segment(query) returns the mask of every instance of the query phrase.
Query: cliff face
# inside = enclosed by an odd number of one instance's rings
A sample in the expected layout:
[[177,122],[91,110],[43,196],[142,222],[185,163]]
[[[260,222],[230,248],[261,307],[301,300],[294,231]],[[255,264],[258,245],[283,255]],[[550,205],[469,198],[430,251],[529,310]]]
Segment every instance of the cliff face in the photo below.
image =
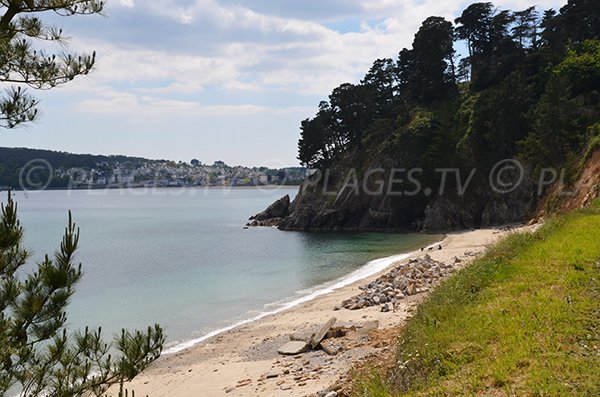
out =
[[[552,15],[545,15],[543,25],[559,28],[560,34],[547,31],[539,32],[544,39],[529,48],[514,31],[508,9],[498,14],[491,3],[468,6],[455,29],[451,22],[435,17],[427,19],[416,34],[412,47],[403,49],[397,59],[377,59],[359,84],[345,83],[333,89],[328,100],[320,102],[315,116],[301,121],[297,156],[302,164],[322,170],[308,179],[297,198],[289,207],[289,215],[273,222],[285,230],[409,230],[444,231],[483,227],[525,221],[532,217],[553,181],[547,182],[545,177],[559,173],[565,167],[572,176],[574,164],[591,145],[600,146],[600,30],[593,28],[583,31],[573,26],[589,25],[590,16],[598,16],[598,7],[592,7],[592,2],[569,1],[569,5]],[[473,37],[472,43],[487,43],[479,48],[472,48],[477,55],[463,59],[459,79],[449,61],[457,31],[459,37]],[[598,195],[598,191],[568,200],[550,198],[550,207],[577,206]],[[488,28],[492,19],[498,23],[491,34]],[[408,173],[399,178],[394,173],[402,169]],[[525,159],[526,164],[516,164],[515,158]],[[462,24],[463,18],[469,19],[469,25]]]
[[[391,230],[440,232],[469,229],[527,221],[533,214],[537,204],[537,186],[525,169],[518,175],[509,173],[502,177],[502,184],[508,192],[500,192],[489,186],[490,182],[487,173],[476,174],[467,182],[469,172],[461,170],[463,180],[457,184],[454,173],[449,173],[445,180],[429,181],[432,185],[419,181],[406,183],[391,171],[386,171],[382,164],[373,163],[368,167],[362,167],[362,172],[340,168],[329,170],[327,175],[317,174],[307,179],[296,198],[289,206],[289,215],[269,224],[278,225],[281,230],[365,230]],[[372,177],[376,173],[368,173],[374,169],[380,170],[378,178]],[[417,193],[417,182],[421,185]]]
[[[524,167],[517,173],[507,173],[494,180],[495,174],[491,171],[475,174],[468,185],[463,181],[464,194],[458,194],[456,183],[448,183],[442,195],[438,189],[427,196],[425,186],[420,193],[413,196],[390,194],[389,173],[382,175],[381,193],[373,194],[377,182],[361,183],[361,177],[357,178],[360,186],[356,187],[356,179],[347,177],[349,172],[343,172],[339,169],[331,170],[326,179],[315,174],[301,186],[299,194],[287,209],[287,216],[272,220],[269,224],[278,226],[283,230],[309,231],[314,230],[362,230],[366,231],[389,230],[443,232],[488,227],[528,221],[532,219],[540,220],[547,216],[589,206],[600,197],[600,148],[590,154],[581,164],[571,183],[567,183],[558,176],[556,181],[551,184],[543,177],[535,177]],[[373,163],[373,168],[382,167],[382,164]],[[504,188],[505,192],[500,191],[499,186]]]
[[542,200],[540,200],[534,219],[539,220],[557,214],[566,213],[570,211],[587,207],[594,205],[594,202],[600,198],[600,148],[589,152],[580,165],[577,175],[571,183],[559,179],[549,190]]

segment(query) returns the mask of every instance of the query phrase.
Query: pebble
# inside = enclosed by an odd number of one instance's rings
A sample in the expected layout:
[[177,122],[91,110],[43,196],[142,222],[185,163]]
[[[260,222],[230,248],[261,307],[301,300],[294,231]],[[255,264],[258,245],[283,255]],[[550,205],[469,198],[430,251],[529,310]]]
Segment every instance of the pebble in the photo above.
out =
[[391,311],[390,304],[409,296],[428,291],[434,284],[454,271],[452,266],[434,260],[428,255],[422,258],[412,259],[407,263],[398,266],[369,284],[358,287],[363,291],[360,294],[342,302],[341,307],[351,310],[357,310],[369,307],[381,305],[384,312]]
[[252,381],[251,379],[247,379],[239,381],[236,387],[244,387],[249,385],[253,382]]
[[339,394],[335,391],[333,391],[329,388],[328,388],[318,392],[317,395],[319,397],[337,397],[338,395]]

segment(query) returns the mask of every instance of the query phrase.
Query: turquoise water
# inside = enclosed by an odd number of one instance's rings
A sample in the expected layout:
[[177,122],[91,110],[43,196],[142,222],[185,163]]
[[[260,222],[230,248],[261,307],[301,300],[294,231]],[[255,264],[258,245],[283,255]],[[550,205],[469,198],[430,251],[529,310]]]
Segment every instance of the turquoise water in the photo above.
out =
[[77,259],[83,264],[84,276],[69,307],[69,325],[78,328],[88,325],[92,327],[102,326],[106,332],[113,333],[123,328],[143,328],[158,321],[164,327],[171,346],[200,337],[207,333],[289,303],[341,278],[362,267],[370,260],[416,249],[437,240],[439,236],[363,233],[340,234],[283,232],[270,228],[242,229],[248,216],[262,210],[276,199],[286,194],[295,195],[298,188],[207,188],[209,189],[68,191],[15,192],[20,218],[25,229],[25,246],[33,251],[32,262],[57,249],[67,221],[67,211],[72,210],[75,222],[81,228],[80,249]]

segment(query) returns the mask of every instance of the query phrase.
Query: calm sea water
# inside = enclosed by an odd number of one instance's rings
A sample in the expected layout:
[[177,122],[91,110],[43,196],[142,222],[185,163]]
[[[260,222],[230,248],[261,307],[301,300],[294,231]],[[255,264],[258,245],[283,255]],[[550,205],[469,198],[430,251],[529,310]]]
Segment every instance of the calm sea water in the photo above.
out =
[[165,328],[170,346],[195,338],[303,297],[340,279],[374,259],[412,250],[437,240],[438,236],[364,233],[340,234],[283,232],[270,228],[242,229],[248,216],[262,210],[276,199],[286,194],[295,195],[298,188],[207,188],[209,189],[68,191],[15,192],[20,218],[25,229],[25,246],[33,252],[32,263],[57,250],[67,221],[67,211],[72,210],[74,220],[81,229],[80,248],[77,259],[83,264],[84,276],[69,307],[69,324],[74,327],[100,326],[109,333],[117,332],[122,328],[143,328],[157,322]]

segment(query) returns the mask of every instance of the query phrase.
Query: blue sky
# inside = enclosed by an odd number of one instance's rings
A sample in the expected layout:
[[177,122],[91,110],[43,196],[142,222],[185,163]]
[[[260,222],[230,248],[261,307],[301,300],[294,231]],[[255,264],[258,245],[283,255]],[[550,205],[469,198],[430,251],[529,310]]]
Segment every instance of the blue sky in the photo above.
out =
[[[410,46],[414,34],[424,19],[432,14],[454,19],[469,3],[461,0],[301,0],[109,0],[104,16],[51,17],[53,22],[62,25],[70,38],[68,42],[74,51],[97,51],[97,69],[90,75],[53,90],[33,93],[41,100],[42,118],[25,128],[0,132],[0,146],[32,147],[81,153],[130,155],[188,161],[195,158],[207,163],[222,159],[232,165],[264,165],[274,167],[297,165],[296,155],[300,121],[315,114],[317,104],[342,82],[358,82],[376,58],[395,57],[401,48]],[[531,0],[503,0],[494,2],[499,7],[519,10],[531,5]],[[536,0],[539,8],[559,8],[565,0]]]

